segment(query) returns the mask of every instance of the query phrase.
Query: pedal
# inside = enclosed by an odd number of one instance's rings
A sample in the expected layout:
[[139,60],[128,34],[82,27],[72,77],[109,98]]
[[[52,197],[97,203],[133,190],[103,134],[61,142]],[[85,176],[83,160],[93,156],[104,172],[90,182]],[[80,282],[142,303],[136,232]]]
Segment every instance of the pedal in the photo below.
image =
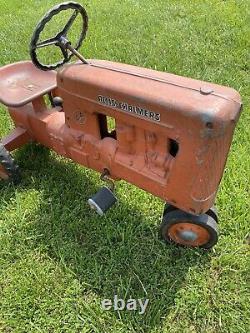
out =
[[105,186],[104,186],[92,197],[89,199],[88,200],[88,204],[90,205],[91,209],[95,210],[100,216],[104,215],[117,201],[117,199],[112,191],[112,190]]

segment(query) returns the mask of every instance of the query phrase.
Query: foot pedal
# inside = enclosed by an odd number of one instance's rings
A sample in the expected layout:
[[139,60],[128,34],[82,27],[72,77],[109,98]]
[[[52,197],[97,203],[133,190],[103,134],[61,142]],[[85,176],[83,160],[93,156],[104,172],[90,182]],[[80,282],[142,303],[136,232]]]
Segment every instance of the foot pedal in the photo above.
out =
[[92,209],[96,211],[98,214],[102,216],[106,212],[117,202],[117,199],[112,191],[108,187],[104,186],[91,198],[88,201],[88,203]]

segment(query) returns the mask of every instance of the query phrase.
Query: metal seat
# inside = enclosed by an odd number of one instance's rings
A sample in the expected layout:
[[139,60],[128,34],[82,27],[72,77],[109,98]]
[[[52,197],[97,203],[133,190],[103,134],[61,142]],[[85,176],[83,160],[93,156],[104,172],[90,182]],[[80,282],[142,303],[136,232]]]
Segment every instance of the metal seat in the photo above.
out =
[[42,71],[35,67],[31,61],[24,61],[4,66],[0,70],[0,103],[1,103],[9,107],[20,107],[47,93],[56,88],[56,71]]

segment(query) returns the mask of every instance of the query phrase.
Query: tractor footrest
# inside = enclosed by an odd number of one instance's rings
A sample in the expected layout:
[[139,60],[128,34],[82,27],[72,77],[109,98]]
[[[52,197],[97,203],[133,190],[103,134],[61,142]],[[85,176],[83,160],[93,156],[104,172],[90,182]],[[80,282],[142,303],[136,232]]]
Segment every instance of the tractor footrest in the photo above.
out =
[[18,107],[23,106],[37,98],[55,89],[57,85],[56,80],[56,71],[42,71],[35,67],[31,61],[24,61],[4,66],[0,70],[0,103],[1,103],[9,107]]

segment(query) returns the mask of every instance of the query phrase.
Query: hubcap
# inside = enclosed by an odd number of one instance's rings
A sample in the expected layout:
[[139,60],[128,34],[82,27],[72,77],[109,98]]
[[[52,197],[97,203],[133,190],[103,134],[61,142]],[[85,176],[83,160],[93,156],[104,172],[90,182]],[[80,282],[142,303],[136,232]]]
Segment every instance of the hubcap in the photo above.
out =
[[206,229],[202,226],[194,224],[190,222],[180,222],[171,226],[168,230],[168,237],[174,241],[176,243],[188,246],[194,247],[201,246],[209,242],[210,236],[208,230]]
[[184,230],[184,231],[179,233],[179,236],[185,241],[195,241],[198,237],[198,235],[194,232],[190,230]]

